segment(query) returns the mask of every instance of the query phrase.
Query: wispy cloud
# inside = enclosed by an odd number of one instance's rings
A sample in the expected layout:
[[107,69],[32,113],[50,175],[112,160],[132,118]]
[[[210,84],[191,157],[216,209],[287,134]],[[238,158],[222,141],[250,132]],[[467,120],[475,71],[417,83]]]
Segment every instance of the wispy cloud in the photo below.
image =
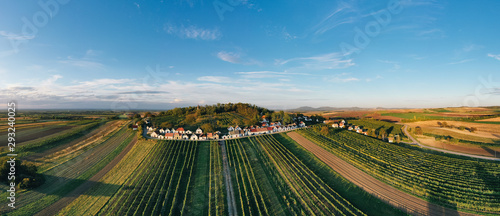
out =
[[377,60],[382,63],[389,64],[393,65],[392,71],[393,70],[399,70],[401,67],[399,63],[394,61],[382,60]]
[[359,81],[359,79],[355,77],[349,75],[351,74],[348,73],[340,73],[342,74],[337,74],[330,76],[326,76],[324,79],[325,81],[337,83],[355,82]]
[[440,29],[434,28],[435,29],[431,29],[423,30],[419,31],[417,34],[418,37],[426,39],[433,38],[441,38],[445,37],[445,35],[444,31]]
[[233,83],[237,81],[229,77],[223,76],[203,76],[196,79],[199,81],[206,82],[223,83]]
[[19,35],[17,34],[4,31],[0,31],[0,36],[2,36],[7,39],[12,40],[22,40],[20,41],[27,40],[31,40],[35,38],[35,36],[33,35]]
[[500,54],[494,55],[496,54],[487,54],[487,56],[498,60],[500,61]]
[[217,55],[218,58],[224,61],[237,64],[241,62],[240,55],[236,53],[228,52],[224,51],[220,51]]
[[472,61],[475,59],[465,59],[460,61],[447,63],[450,65],[453,65],[460,64]]
[[71,57],[69,57],[65,60],[60,60],[59,63],[66,64],[78,67],[87,68],[102,68],[104,65],[98,62],[89,60],[81,59],[75,59]]
[[285,72],[266,71],[252,71],[250,72],[236,72],[235,74],[241,75],[243,77],[247,79],[252,79],[271,78],[275,78],[279,77],[283,78],[288,77],[292,75],[311,75],[307,73],[294,73],[283,71]]
[[175,35],[181,38],[184,38],[200,40],[217,40],[221,38],[222,37],[222,33],[217,29],[216,28],[212,29],[201,28],[194,25],[192,25],[185,27],[186,26],[182,25],[179,27],[176,26],[171,24],[165,24],[164,29],[165,32],[172,35]]
[[217,53],[217,57],[222,60],[228,62],[235,64],[252,65],[262,65],[262,63],[261,62],[254,59],[248,58],[243,58],[245,54],[239,53],[223,51],[221,51]]
[[308,57],[301,57],[293,58],[285,60],[276,60],[277,64],[281,65],[294,64],[294,63],[299,65],[302,67],[309,69],[315,69],[319,70],[326,69],[340,69],[350,67],[355,65],[352,59],[348,59],[344,58],[344,55],[340,53],[335,52],[333,53],[329,53],[321,55],[314,56]]
[[319,35],[333,29],[338,26],[355,22],[358,18],[358,16],[352,13],[355,11],[352,5],[348,2],[340,1],[336,7],[329,13],[316,25],[312,29],[315,35]]
[[138,90],[139,91],[134,91],[120,92],[116,94],[164,94],[169,92],[163,91],[156,91]]

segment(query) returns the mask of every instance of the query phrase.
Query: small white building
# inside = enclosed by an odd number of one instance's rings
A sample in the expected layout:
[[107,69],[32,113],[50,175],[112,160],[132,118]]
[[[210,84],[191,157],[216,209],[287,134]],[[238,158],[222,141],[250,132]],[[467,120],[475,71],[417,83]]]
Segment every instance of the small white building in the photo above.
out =
[[198,128],[199,129],[196,129],[195,133],[198,134],[203,134],[203,133],[202,129]]
[[194,134],[192,134],[190,138],[190,140],[198,140],[199,139],[198,135]]

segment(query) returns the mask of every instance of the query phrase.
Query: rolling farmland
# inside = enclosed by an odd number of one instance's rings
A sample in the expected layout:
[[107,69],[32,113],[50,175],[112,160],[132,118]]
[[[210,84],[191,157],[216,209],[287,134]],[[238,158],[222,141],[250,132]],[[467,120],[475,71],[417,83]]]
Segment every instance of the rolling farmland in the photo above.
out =
[[411,147],[390,144],[364,136],[345,131],[339,132],[326,136],[319,135],[312,130],[301,130],[300,133],[318,145],[372,175],[397,188],[425,199],[431,202],[446,206],[453,209],[470,210],[479,212],[500,213],[500,197],[500,163],[495,162],[453,157],[437,153],[432,153]]

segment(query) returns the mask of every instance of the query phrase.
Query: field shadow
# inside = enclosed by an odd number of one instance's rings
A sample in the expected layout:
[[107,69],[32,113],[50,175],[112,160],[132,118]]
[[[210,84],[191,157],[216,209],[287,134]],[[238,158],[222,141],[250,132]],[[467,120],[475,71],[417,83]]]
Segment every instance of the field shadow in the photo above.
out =
[[500,158],[500,152],[494,150],[486,146],[481,146],[481,148],[488,152],[490,155],[491,153],[491,156],[496,158]]
[[[46,180],[44,184],[37,188],[31,189],[33,191],[49,195],[57,195],[67,197],[77,197],[81,195],[102,196],[111,196],[123,185],[118,185],[105,183],[96,181],[77,179],[71,179],[63,177],[54,176],[48,175],[44,175]],[[106,188],[106,190],[88,190],[92,188]],[[52,188],[54,190],[49,190]],[[60,185],[59,187],[56,185]]]

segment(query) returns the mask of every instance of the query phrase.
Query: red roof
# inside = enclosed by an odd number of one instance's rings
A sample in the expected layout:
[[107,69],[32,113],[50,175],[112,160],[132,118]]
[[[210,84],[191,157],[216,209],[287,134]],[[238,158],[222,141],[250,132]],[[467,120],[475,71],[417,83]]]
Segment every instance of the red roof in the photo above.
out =
[[272,131],[273,129],[273,127],[268,127],[267,130]]
[[165,133],[165,137],[173,137],[174,135],[174,133]]
[[184,128],[180,127],[182,128],[179,128],[175,131],[185,131]]
[[132,128],[138,128],[138,126],[137,125],[133,125]]
[[268,126],[266,124],[262,124],[263,127]]

